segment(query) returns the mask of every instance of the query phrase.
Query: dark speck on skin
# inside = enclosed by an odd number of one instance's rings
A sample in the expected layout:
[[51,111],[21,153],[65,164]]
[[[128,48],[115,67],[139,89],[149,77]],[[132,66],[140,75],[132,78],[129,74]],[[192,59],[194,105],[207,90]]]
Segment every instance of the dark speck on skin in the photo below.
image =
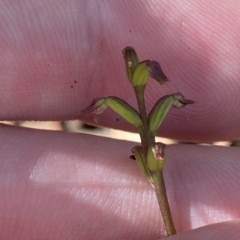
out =
[[118,117],[116,120],[117,121],[119,121]]
[[128,31],[131,33],[131,30]]
[[73,86],[70,87],[73,88]]
[[135,160],[136,160],[135,156],[133,154],[132,156],[131,154],[130,159]]
[[77,83],[77,81],[74,81],[74,83]]

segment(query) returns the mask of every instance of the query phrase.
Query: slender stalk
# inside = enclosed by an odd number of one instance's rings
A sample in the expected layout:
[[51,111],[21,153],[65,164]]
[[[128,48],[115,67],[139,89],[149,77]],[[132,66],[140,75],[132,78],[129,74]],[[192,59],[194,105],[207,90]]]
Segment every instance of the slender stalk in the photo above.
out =
[[139,111],[139,113],[143,123],[143,125],[139,130],[139,132],[141,139],[142,146],[146,155],[149,146],[154,143],[154,136],[150,133],[147,120],[147,115],[145,102],[144,95],[145,85],[143,86],[139,86],[134,88],[137,100]]
[[176,230],[174,225],[170,209],[166,192],[166,189],[162,171],[159,172],[151,174],[153,175],[155,191],[157,198],[159,206],[163,219],[166,230],[167,236],[170,236],[176,234]]
[[[163,219],[167,234],[169,236],[176,234],[176,232],[171,213],[168,201],[165,184],[162,171],[157,171],[159,172],[153,172],[151,173],[154,180],[154,184],[155,192]],[[147,158],[147,153],[149,146],[153,144],[155,141],[155,137],[149,130],[146,108],[145,104],[144,95],[145,85],[143,86],[139,86],[134,88],[138,104],[139,111],[143,124],[143,125],[139,130],[142,145],[144,152],[145,158],[145,162]]]

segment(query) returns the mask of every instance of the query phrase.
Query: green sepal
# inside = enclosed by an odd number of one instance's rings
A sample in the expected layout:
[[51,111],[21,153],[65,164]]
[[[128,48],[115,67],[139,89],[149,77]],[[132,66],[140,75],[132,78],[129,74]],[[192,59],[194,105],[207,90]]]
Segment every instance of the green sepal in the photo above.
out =
[[93,100],[92,104],[81,112],[81,113],[85,114],[86,113],[92,113],[99,114],[103,112],[107,107],[111,107],[110,108],[121,116],[126,120],[137,127],[141,127],[142,125],[142,121],[138,112],[125,101],[119,98],[114,96],[110,96],[110,97],[97,98]]
[[132,78],[132,84],[134,87],[137,86],[141,86],[146,84],[148,80],[149,76],[149,65],[150,61],[148,60],[147,60],[139,63],[135,69]]
[[165,96],[159,99],[150,112],[148,116],[149,131],[150,130],[154,135],[158,129],[165,118],[167,114],[172,106],[176,108],[182,108],[186,106],[188,104],[193,104],[194,102],[195,101],[185,99],[183,95],[180,93],[176,93],[169,95],[165,95]]
[[163,121],[171,107],[174,101],[172,95],[167,95],[159,99],[150,112],[148,116],[148,120],[149,128],[150,131],[155,134],[155,132],[156,132]]
[[143,149],[141,146],[134,146],[136,147],[132,148],[132,152],[134,155],[139,167],[141,171],[145,176],[152,185],[153,183],[153,179],[149,170],[147,166],[147,161],[144,154]]
[[106,104],[113,110],[121,116],[126,120],[137,127],[143,126],[142,125],[142,121],[138,112],[131,106],[125,101],[120,98],[113,96],[111,96],[106,98]]

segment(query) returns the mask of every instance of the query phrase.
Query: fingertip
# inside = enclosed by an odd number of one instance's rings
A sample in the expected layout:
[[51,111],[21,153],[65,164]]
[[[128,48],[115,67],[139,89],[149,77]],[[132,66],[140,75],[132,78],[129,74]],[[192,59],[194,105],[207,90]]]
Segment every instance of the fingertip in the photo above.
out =
[[230,240],[228,239],[234,240],[238,240],[240,237],[240,220],[233,220],[235,221],[224,222],[216,224],[212,224],[204,227],[199,228],[189,231],[177,234],[178,235],[171,236],[166,239],[173,240],[193,240],[191,239],[198,240],[220,240],[218,239],[225,240]]

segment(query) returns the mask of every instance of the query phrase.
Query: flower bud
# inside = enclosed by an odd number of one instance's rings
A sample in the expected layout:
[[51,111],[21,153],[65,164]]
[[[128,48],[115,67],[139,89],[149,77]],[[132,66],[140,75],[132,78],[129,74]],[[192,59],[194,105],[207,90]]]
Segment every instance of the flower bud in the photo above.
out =
[[155,143],[149,147],[147,155],[147,165],[150,171],[160,171],[162,170],[165,163],[165,144],[158,142],[159,143]]
[[130,81],[131,83],[134,71],[136,67],[139,62],[138,57],[133,47],[128,46],[122,50],[123,56],[125,60],[125,64],[128,78]]
[[142,121],[138,112],[126,102],[123,100],[119,98],[112,96],[104,98],[97,98],[93,100],[92,104],[81,112],[81,113],[85,114],[86,113],[92,113],[99,114],[103,112],[107,107],[111,107],[110,108],[121,116],[126,120],[137,127],[143,126],[142,125]]

